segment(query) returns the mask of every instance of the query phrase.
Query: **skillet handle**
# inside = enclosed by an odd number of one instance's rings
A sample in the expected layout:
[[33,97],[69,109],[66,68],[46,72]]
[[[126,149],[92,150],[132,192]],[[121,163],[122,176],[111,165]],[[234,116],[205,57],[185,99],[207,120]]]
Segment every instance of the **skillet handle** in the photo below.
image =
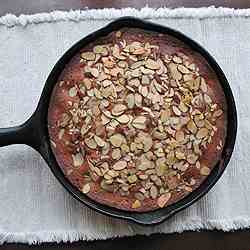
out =
[[34,148],[34,149],[38,149],[40,145],[40,142],[38,134],[35,130],[34,116],[33,116],[21,125],[7,128],[0,128],[0,147],[2,147],[14,144],[25,144],[30,146]]

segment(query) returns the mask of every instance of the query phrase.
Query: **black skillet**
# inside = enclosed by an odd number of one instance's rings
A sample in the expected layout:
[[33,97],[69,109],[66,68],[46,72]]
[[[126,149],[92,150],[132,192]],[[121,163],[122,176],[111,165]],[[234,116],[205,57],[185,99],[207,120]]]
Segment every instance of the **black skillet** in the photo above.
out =
[[[235,143],[237,128],[237,114],[234,99],[228,82],[223,72],[211,55],[197,43],[181,33],[170,28],[131,17],[123,17],[112,22],[103,28],[89,35],[78,42],[69,49],[58,61],[51,72],[46,82],[37,108],[33,115],[22,125],[10,128],[6,128],[0,129],[0,146],[6,146],[12,144],[26,144],[38,151],[47,163],[56,177],[60,182],[76,199],[95,210],[104,214],[119,218],[125,219],[145,225],[150,225],[159,223],[165,220],[177,212],[189,206],[206,194],[216,183],[224,171],[230,159]],[[184,42],[188,45],[195,51],[201,54],[207,61],[216,73],[225,94],[228,108],[228,125],[225,145],[220,159],[207,179],[194,191],[188,196],[174,204],[164,208],[149,212],[140,213],[123,211],[100,204],[90,199],[73,186],[64,175],[57,163],[55,158],[52,152],[49,140],[47,124],[47,116],[51,93],[57,80],[65,66],[74,55],[82,48],[100,37],[108,35],[111,32],[120,29],[126,27],[140,28],[145,30],[158,32],[170,35]]]

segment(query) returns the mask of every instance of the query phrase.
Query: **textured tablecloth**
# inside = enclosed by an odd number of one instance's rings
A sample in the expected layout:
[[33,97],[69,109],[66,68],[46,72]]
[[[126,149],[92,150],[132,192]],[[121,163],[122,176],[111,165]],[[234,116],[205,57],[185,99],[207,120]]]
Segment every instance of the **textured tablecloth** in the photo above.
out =
[[10,15],[0,18],[0,128],[19,124],[26,120],[35,109],[45,81],[51,69],[61,55],[73,44],[84,36],[108,23],[112,19],[120,16],[131,15],[147,18],[155,22],[180,30],[203,45],[216,59],[224,71],[229,81],[235,97],[238,111],[239,127],[235,151],[228,167],[223,176],[207,195],[189,208],[173,217],[161,225],[147,228],[101,215],[89,209],[74,199],[62,188],[38,153],[27,146],[21,145],[14,145],[0,149],[0,243],[6,242],[17,242],[72,241],[80,239],[101,239],[126,235],[143,234],[150,234],[156,232],[180,232],[184,230],[215,229],[229,230],[250,227],[250,131],[249,127],[250,107],[250,10],[236,10],[219,8],[189,9],[170,10],[166,9],[154,10],[146,8],[139,11],[133,9],[65,12],[57,12],[17,17]]

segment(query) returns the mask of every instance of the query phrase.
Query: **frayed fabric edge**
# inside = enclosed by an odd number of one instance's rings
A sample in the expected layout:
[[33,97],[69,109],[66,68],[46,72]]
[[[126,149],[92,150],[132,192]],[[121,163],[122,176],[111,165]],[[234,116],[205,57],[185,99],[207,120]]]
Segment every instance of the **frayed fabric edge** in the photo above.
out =
[[151,231],[148,227],[143,230],[143,227],[140,227],[140,230],[135,230],[129,231],[122,233],[116,233],[112,232],[104,234],[91,234],[78,231],[56,231],[52,232],[48,231],[30,232],[25,233],[23,232],[9,233],[11,232],[0,232],[0,244],[7,243],[13,243],[15,242],[31,244],[37,244],[47,242],[73,242],[81,240],[93,241],[94,240],[103,240],[113,238],[118,238],[126,236],[140,235],[144,235],[148,236],[155,233],[161,233],[159,234],[170,233],[181,233],[185,231],[214,230],[213,229],[221,230],[227,232],[246,228],[250,228],[250,219],[242,218],[238,218],[233,220],[210,220],[205,222],[198,220],[192,219],[185,223],[179,225],[173,229],[166,232],[166,231],[160,228],[160,226],[151,227]]
[[0,24],[8,27],[19,26],[25,26],[29,24],[49,23],[53,22],[68,21],[72,21],[77,22],[85,20],[109,20],[125,16],[132,16],[146,19],[175,18],[196,18],[201,19],[208,18],[231,17],[250,17],[250,9],[235,9],[231,8],[219,7],[209,6],[211,7],[193,8],[174,8],[176,9],[163,8],[153,9],[155,8],[145,7],[140,9],[130,8],[117,9],[111,8],[97,9],[93,9],[62,11],[55,11],[48,13],[40,13],[29,15],[23,15],[17,16],[13,14],[7,14],[1,17],[0,18]]

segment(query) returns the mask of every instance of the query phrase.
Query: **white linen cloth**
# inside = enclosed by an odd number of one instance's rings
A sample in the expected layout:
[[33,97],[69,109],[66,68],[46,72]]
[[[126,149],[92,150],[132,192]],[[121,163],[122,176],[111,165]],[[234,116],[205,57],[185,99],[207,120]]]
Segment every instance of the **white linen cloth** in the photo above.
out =
[[102,215],[91,210],[71,197],[57,181],[50,170],[37,152],[27,146],[16,145],[0,148],[0,243],[7,242],[26,242],[31,243],[53,241],[74,241],[80,239],[93,240],[127,235],[142,234],[180,232],[187,230],[210,229],[220,229],[225,231],[249,227],[250,223],[250,128],[250,97],[250,10],[237,10],[211,7],[198,9],[162,9],[156,10],[144,7],[142,10],[128,9],[117,10],[111,9],[45,13],[27,16],[23,15],[19,17],[8,15],[0,18],[0,127],[14,126],[23,122],[32,114],[37,104],[46,79],[53,66],[62,54],[77,41],[88,34],[102,27],[112,19],[122,16],[131,15],[149,19],[154,22],[174,28],[186,34],[200,43],[215,57],[227,76],[235,97],[238,111],[239,125],[236,147],[229,165],[223,176],[209,193],[195,204],[160,225],[151,227],[144,227]]

